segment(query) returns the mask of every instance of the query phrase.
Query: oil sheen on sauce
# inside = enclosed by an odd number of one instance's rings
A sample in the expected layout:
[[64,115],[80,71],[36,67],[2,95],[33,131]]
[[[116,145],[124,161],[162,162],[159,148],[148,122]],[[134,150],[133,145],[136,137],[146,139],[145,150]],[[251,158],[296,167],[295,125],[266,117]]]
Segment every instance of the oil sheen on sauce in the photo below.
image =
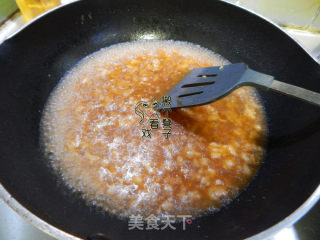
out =
[[168,114],[172,122],[172,133],[167,140],[160,131],[153,131],[151,138],[142,138],[138,117],[135,113],[135,104],[141,100],[150,101],[155,97],[161,97],[194,68],[228,64],[227,60],[209,50],[187,42],[151,40],[117,44],[101,50],[85,58],[62,79],[49,98],[42,120],[42,139],[51,164],[56,170],[59,177],[72,191],[79,192],[89,205],[95,205],[116,216],[125,218],[132,214],[139,214],[146,216],[153,214],[157,216],[168,214],[190,214],[194,217],[209,213],[228,203],[237,196],[242,189],[246,187],[255,174],[262,160],[264,141],[266,130],[264,112],[254,90],[249,87],[239,88],[226,97],[208,105],[175,110]]

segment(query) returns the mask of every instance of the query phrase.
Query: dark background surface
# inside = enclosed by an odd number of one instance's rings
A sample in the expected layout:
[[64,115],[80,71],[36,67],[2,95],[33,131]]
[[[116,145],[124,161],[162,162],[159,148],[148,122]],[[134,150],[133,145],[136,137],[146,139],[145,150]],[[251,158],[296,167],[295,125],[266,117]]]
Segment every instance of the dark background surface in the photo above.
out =
[[295,229],[299,238],[299,240],[316,240],[320,239],[320,202],[318,202],[305,216],[294,225],[294,229]]

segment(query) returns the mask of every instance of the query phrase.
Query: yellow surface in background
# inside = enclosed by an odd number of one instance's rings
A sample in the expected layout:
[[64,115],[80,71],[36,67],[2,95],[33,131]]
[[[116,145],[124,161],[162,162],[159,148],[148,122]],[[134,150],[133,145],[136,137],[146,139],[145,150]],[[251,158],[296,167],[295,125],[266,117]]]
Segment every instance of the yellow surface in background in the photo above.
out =
[[36,16],[56,6],[60,5],[60,0],[16,0],[16,2],[22,14],[26,20],[30,20]]
[[283,26],[288,26],[300,29],[304,29],[315,28],[315,26],[312,26],[315,19],[319,13],[320,5],[320,0],[256,0],[257,4],[258,10],[261,14],[275,21]]

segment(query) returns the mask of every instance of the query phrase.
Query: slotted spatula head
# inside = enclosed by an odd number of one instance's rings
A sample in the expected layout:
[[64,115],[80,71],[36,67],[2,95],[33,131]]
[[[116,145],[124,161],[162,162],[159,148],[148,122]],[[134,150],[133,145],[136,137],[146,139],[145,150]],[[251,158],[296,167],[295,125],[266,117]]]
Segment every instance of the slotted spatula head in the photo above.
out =
[[206,104],[214,101],[226,95],[235,89],[241,86],[241,78],[244,74],[248,68],[246,64],[242,63],[236,63],[238,64],[233,64],[215,67],[198,68],[193,70],[186,76],[172,89],[165,95],[171,97],[171,105],[163,104],[159,103],[159,104],[155,109],[177,108],[194,106]]

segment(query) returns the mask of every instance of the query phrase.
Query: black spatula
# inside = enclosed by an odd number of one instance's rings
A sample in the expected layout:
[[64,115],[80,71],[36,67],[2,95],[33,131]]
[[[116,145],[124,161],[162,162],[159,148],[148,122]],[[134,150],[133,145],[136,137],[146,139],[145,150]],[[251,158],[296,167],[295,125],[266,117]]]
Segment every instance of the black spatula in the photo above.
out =
[[275,80],[272,76],[255,71],[251,69],[244,63],[239,63],[216,67],[211,67],[194,69],[185,77],[170,91],[165,95],[171,98],[171,105],[159,103],[155,108],[158,109],[190,107],[210,103],[223,97],[230,93],[234,90],[242,86],[252,86],[268,90],[268,89],[301,99],[310,103],[320,106],[320,94],[312,91]]

